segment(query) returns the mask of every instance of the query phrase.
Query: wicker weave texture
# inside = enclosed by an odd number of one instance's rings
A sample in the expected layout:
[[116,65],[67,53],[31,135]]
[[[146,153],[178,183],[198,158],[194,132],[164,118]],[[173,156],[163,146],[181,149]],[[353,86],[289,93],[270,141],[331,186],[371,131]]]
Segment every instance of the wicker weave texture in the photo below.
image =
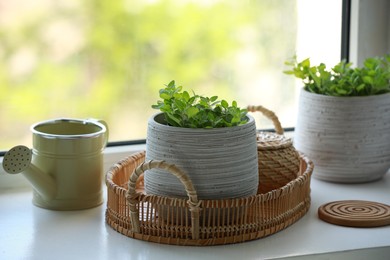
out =
[[299,170],[299,155],[294,147],[291,139],[286,137],[283,135],[284,131],[278,118],[274,112],[262,106],[248,106],[247,109],[251,112],[259,112],[273,122],[275,130],[275,133],[267,132],[259,132],[257,136],[258,163],[259,169],[259,182],[262,184],[258,186],[258,193],[265,193],[283,186],[296,178]]
[[[178,169],[171,169],[175,166],[165,165],[161,162],[144,163],[145,153],[139,152],[119,162],[110,169],[106,176],[106,182],[108,190],[108,197],[106,215],[106,221],[112,228],[125,235],[132,238],[159,243],[179,245],[195,245],[200,246],[236,243],[256,239],[270,235],[283,229],[294,223],[306,213],[310,206],[310,180],[313,169],[313,165],[309,159],[300,154],[300,169],[297,178],[284,186],[266,193],[237,199],[209,200],[197,200],[196,191],[192,189],[187,179],[183,183],[186,187],[189,198],[176,198],[142,194],[142,182],[139,182],[143,172],[153,167],[164,168],[176,176],[186,176]],[[172,173],[178,170],[178,174]]]

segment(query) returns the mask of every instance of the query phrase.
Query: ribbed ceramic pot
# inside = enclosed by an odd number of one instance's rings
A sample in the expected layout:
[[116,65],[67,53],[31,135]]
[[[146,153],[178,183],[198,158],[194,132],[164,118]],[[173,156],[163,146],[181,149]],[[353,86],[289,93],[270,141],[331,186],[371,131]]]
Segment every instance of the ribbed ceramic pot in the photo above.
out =
[[298,118],[295,131],[294,144],[297,149],[307,155],[315,163],[313,177],[327,181],[346,183],[357,183],[374,181],[381,178],[390,169],[390,93],[385,94],[360,97],[337,97],[315,94],[302,90],[299,100]]
[[[241,126],[207,129],[200,129],[173,127],[165,124],[164,114],[160,113],[150,118],[148,125],[146,152],[146,160],[164,160],[177,166],[189,175],[200,199],[215,199],[244,197],[256,194],[258,186],[258,169],[256,135],[256,128],[254,118],[248,115],[249,122]],[[186,193],[182,184],[172,175],[163,170],[153,169],[145,173],[145,191],[149,194],[174,197],[186,197]]]

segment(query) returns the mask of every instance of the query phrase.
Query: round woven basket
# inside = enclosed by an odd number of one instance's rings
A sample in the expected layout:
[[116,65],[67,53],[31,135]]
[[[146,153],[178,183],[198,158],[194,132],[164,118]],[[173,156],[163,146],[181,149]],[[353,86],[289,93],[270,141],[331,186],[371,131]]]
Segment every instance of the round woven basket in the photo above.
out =
[[[300,169],[295,179],[284,186],[264,194],[259,194],[243,198],[212,200],[199,200],[195,189],[187,175],[176,166],[162,161],[150,161],[145,163],[145,152],[139,152],[115,164],[106,175],[106,182],[108,190],[108,197],[106,215],[106,222],[114,229],[126,236],[141,240],[174,245],[195,245],[200,246],[226,244],[242,242],[261,238],[277,232],[289,226],[305,215],[310,206],[310,181],[313,168],[312,161],[300,154]],[[146,195],[143,191],[142,177],[144,172],[154,168],[163,169],[177,177],[183,185],[187,193],[188,199],[167,197],[155,195]]]
[[275,133],[271,132],[258,132],[257,137],[258,163],[259,171],[259,181],[262,183],[258,187],[257,193],[265,193],[283,186],[297,177],[300,161],[298,152],[294,147],[291,139],[284,136],[284,132],[280,122],[274,112],[265,108],[262,106],[248,106],[248,112],[260,112],[274,123]]

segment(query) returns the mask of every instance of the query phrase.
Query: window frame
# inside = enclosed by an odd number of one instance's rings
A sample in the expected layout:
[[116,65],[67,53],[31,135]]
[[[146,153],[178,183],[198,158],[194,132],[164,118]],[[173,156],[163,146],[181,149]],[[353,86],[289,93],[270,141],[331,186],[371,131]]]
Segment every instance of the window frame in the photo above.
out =
[[[341,49],[341,58],[356,64],[361,64],[363,60],[367,57],[375,55],[382,55],[390,52],[390,18],[385,22],[381,19],[376,19],[378,16],[378,12],[380,12],[379,16],[387,17],[387,14],[390,10],[390,4],[385,0],[377,1],[373,2],[369,0],[343,0],[342,7],[342,26]],[[115,142],[109,142],[104,152],[105,160],[105,170],[119,160],[134,152],[145,149],[146,141],[144,138],[139,140],[130,140]],[[21,175],[15,176],[11,176],[5,173],[2,167],[0,167],[0,188],[20,187],[28,184]],[[373,30],[370,28],[375,28],[375,31],[379,32],[382,36],[378,38],[370,37]],[[0,164],[5,153],[5,151],[0,151]],[[286,128],[285,131],[292,133],[295,128]],[[368,23],[368,26],[361,26],[359,25]],[[272,131],[272,129],[265,129],[268,131]],[[365,38],[365,41],[360,40]]]

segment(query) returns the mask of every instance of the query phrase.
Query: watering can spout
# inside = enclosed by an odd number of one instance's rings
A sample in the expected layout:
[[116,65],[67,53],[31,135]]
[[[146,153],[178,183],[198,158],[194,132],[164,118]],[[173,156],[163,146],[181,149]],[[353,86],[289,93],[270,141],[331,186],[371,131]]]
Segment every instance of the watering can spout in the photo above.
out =
[[53,199],[56,195],[57,191],[57,186],[53,178],[49,174],[44,172],[33,164],[32,163],[32,150],[25,146],[16,146],[10,150],[6,153],[3,159],[3,167],[6,172],[10,174],[14,174],[21,173],[25,176],[33,187],[35,191],[45,199],[49,200]]

